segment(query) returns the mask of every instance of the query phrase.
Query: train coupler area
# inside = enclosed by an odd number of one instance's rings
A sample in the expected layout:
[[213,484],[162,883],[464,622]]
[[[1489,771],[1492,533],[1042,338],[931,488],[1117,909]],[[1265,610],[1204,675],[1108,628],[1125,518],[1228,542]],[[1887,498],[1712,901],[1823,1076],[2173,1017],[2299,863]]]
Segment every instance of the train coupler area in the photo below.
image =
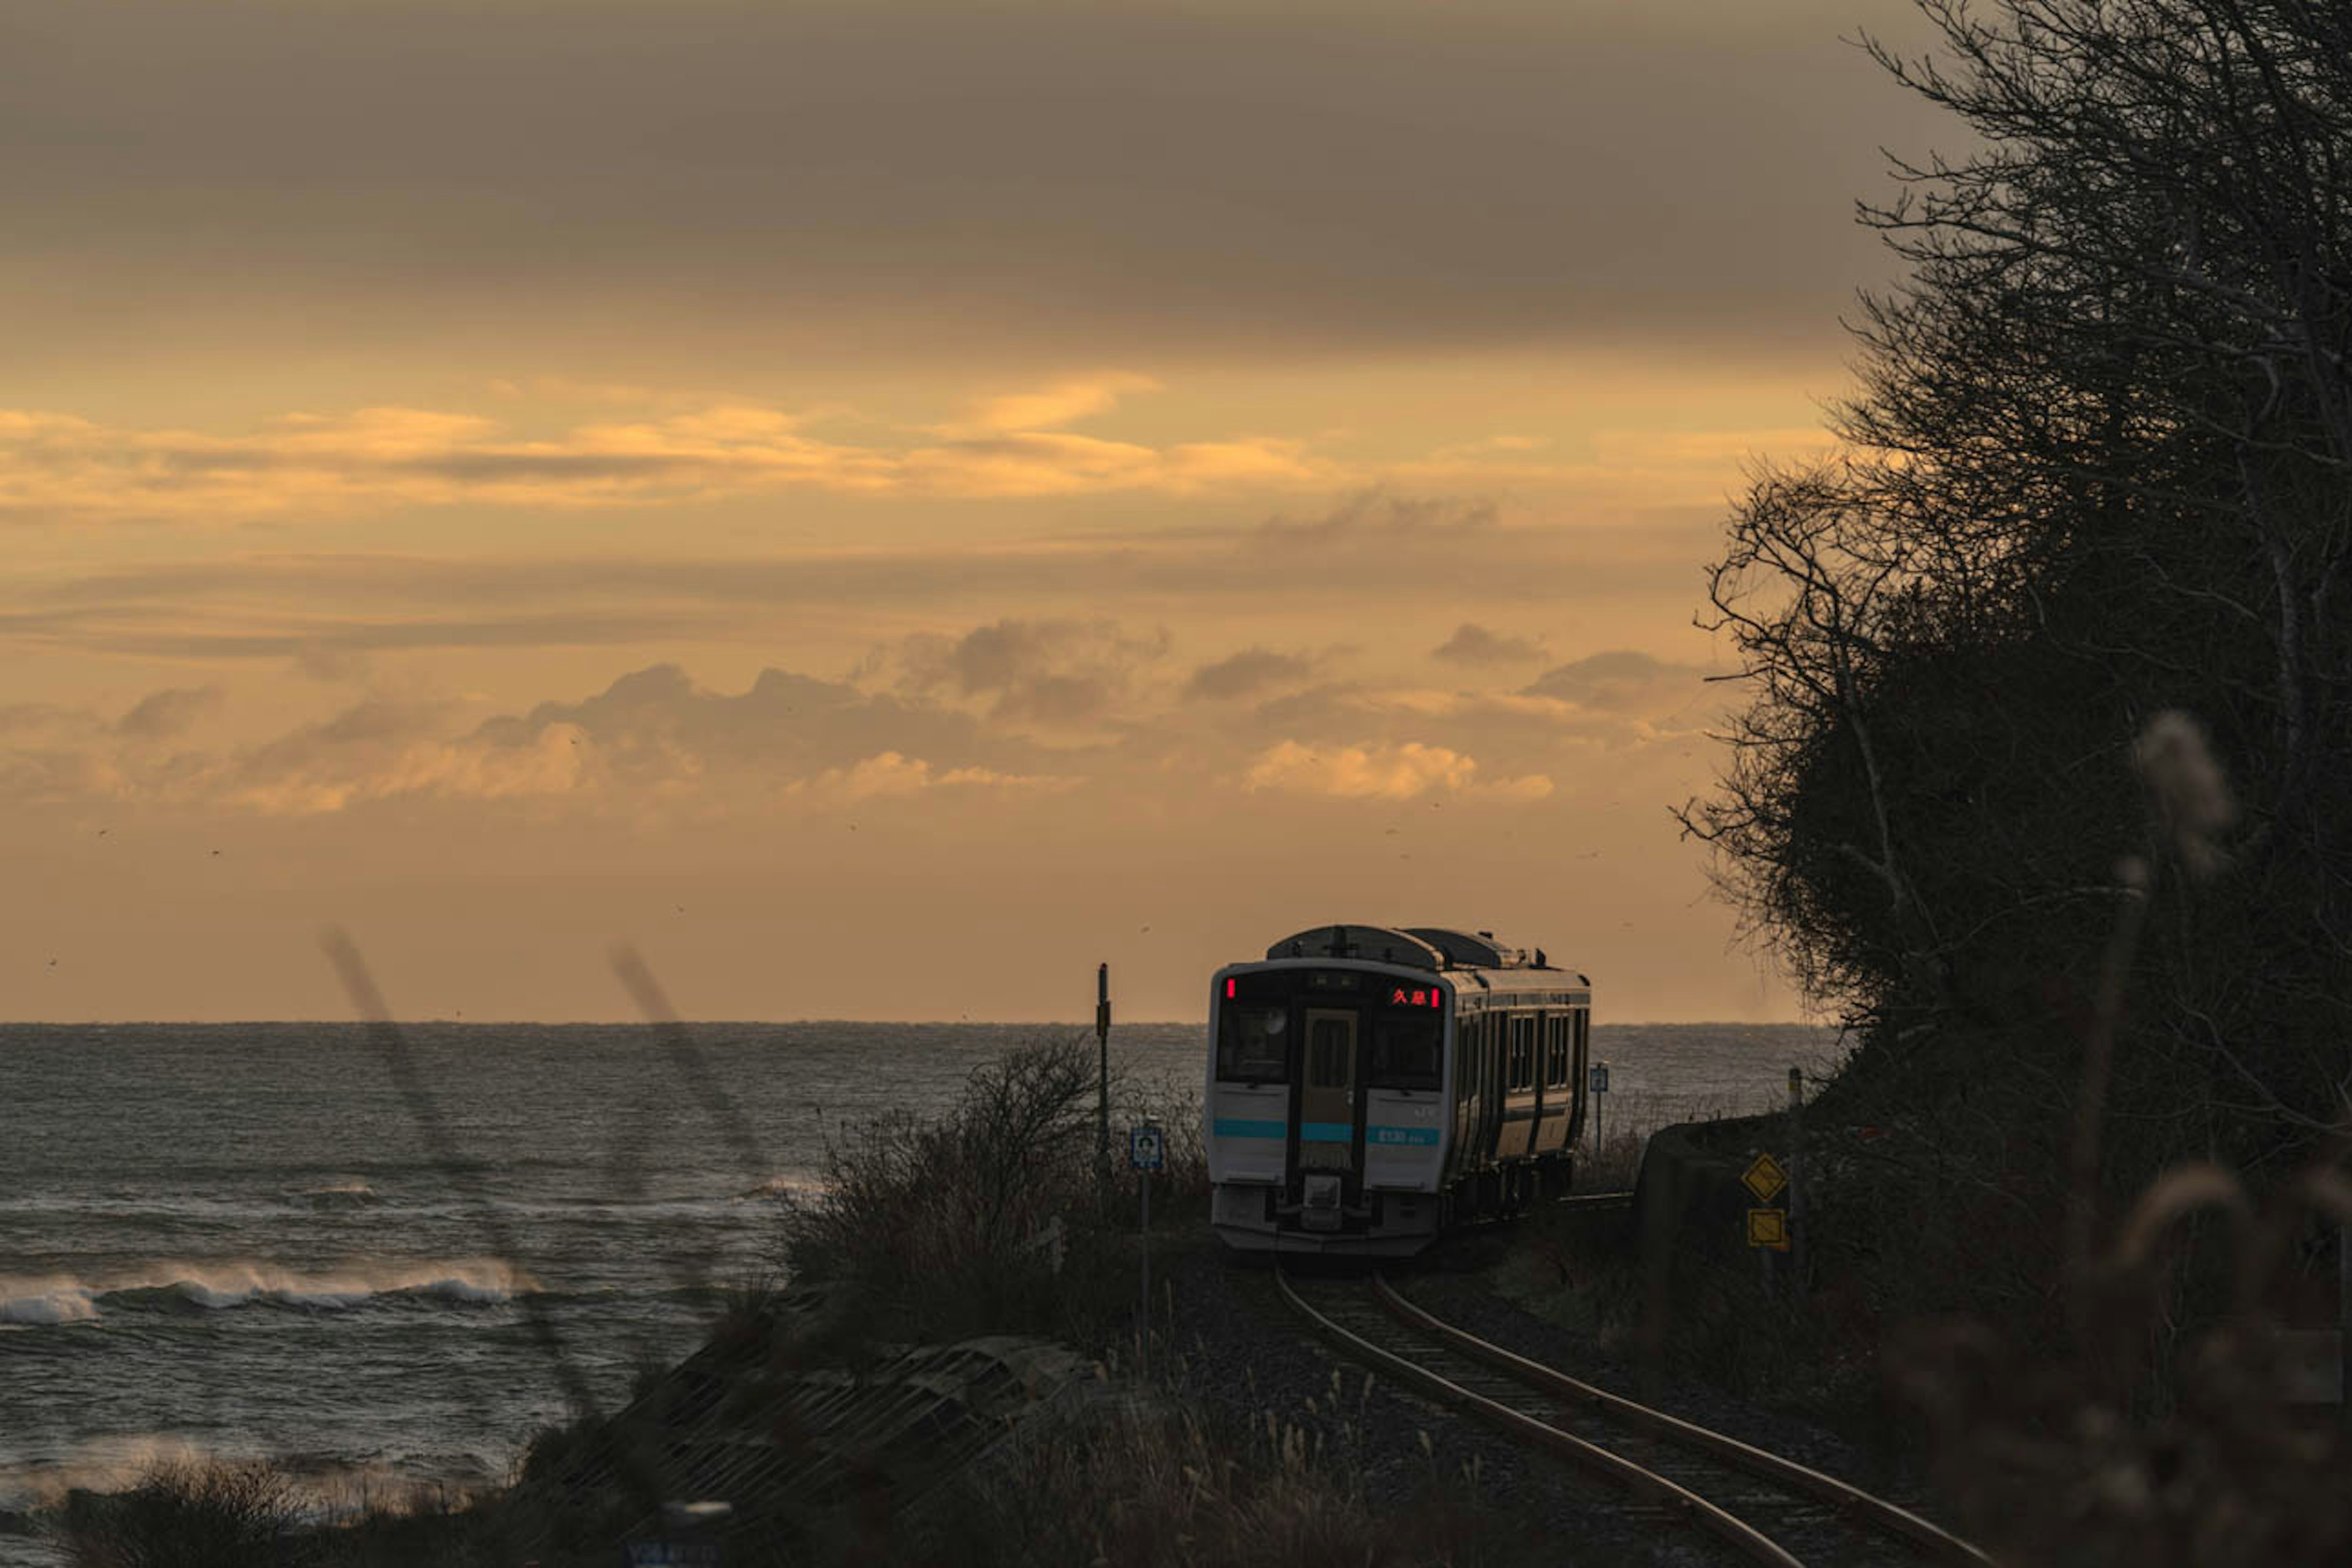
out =
[[1338,1174],[1312,1174],[1304,1178],[1297,1217],[1300,1227],[1308,1231],[1334,1233],[1341,1229],[1345,1216],[1343,1182]]

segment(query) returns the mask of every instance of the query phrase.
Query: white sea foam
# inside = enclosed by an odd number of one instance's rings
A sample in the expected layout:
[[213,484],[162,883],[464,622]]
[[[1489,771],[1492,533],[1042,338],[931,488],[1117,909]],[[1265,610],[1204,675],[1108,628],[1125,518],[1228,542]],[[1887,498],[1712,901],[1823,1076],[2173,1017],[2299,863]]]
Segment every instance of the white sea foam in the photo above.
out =
[[[309,1516],[326,1521],[354,1519],[372,1511],[440,1505],[478,1492],[499,1474],[499,1463],[488,1456],[469,1453],[408,1456],[403,1463],[281,1454],[268,1456],[275,1469],[292,1482],[291,1500]],[[72,1491],[121,1492],[165,1468],[247,1462],[262,1455],[201,1447],[169,1433],[124,1433],[95,1437],[75,1445],[61,1457],[0,1464],[0,1509],[51,1509],[62,1505]]]
[[98,1316],[93,1289],[75,1280],[52,1277],[47,1279],[0,1278],[0,1323],[31,1326],[47,1326],[91,1321]]
[[346,1268],[325,1273],[304,1273],[257,1263],[161,1263],[139,1271],[94,1281],[58,1277],[24,1279],[0,1279],[0,1322],[49,1325],[92,1321],[100,1315],[100,1303],[136,1293],[170,1292],[198,1307],[217,1310],[263,1303],[323,1310],[342,1310],[386,1297],[423,1297],[471,1304],[496,1304],[543,1288],[526,1271],[494,1259],[476,1258]]
[[179,1437],[150,1432],[98,1436],[78,1444],[65,1458],[0,1466],[0,1508],[57,1507],[71,1490],[118,1491],[134,1485],[142,1477],[163,1466],[201,1463],[210,1456]]
[[814,1193],[822,1190],[824,1184],[821,1178],[811,1174],[783,1173],[769,1177],[737,1195],[737,1201],[754,1198],[779,1198]]

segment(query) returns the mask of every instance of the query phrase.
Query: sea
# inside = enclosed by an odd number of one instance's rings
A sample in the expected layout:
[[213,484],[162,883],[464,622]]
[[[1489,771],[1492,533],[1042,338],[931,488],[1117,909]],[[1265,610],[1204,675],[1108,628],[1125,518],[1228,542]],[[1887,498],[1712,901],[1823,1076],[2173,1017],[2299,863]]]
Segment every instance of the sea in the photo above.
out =
[[[780,1203],[819,1189],[829,1150],[887,1112],[944,1110],[975,1068],[1056,1035],[1095,1047],[1091,1030],[1033,1025],[807,1023],[685,1026],[415,1024],[388,1032],[337,1024],[0,1026],[0,1511],[34,1510],[75,1488],[116,1489],[158,1460],[268,1458],[292,1470],[326,1509],[424,1485],[478,1486],[506,1479],[529,1437],[582,1392],[606,1409],[625,1400],[634,1374],[694,1349],[730,1287],[772,1274]],[[1835,1031],[1802,1026],[1598,1024],[1591,1055],[1612,1068],[1602,1118],[1630,1126],[1756,1110],[1781,1102],[1790,1066],[1826,1072],[1841,1053]],[[1198,1113],[1204,1039],[1200,1024],[1118,1024],[1108,1040],[1124,1110],[1149,1100],[1165,1116]],[[61,1562],[35,1538],[0,1532],[0,1568]],[[554,1331],[552,1345],[532,1330],[532,1308]]]

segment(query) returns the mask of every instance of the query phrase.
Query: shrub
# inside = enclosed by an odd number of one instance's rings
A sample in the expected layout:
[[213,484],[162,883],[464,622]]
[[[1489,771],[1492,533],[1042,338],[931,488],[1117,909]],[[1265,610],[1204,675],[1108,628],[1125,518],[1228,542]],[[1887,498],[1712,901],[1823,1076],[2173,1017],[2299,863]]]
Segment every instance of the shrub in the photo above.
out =
[[796,1282],[821,1280],[845,1287],[860,1300],[860,1319],[870,1332],[926,1340],[1019,1329],[1091,1338],[1098,1306],[1086,1284],[1105,1264],[1102,1205],[1096,1188],[1097,1063],[1079,1038],[1070,1037],[1030,1045],[974,1070],[954,1107],[934,1121],[899,1111],[856,1125],[827,1152],[825,1181],[817,1195],[787,1199],[782,1224],[783,1268]]
[[291,1478],[265,1461],[236,1463],[173,1460],[152,1466],[125,1492],[105,1495],[76,1491],[68,1500],[60,1521],[64,1545],[75,1568],[253,1568],[307,1561],[293,1532],[300,1515]]

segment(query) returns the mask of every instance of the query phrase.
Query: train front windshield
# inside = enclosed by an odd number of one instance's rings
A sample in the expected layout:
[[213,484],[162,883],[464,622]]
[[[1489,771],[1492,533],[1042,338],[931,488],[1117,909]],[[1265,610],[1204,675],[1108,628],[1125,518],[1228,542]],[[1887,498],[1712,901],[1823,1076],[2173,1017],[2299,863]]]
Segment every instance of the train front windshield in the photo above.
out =
[[1306,1012],[1354,1014],[1357,1026],[1349,1037],[1365,1045],[1361,1078],[1369,1088],[1433,1090],[1441,1087],[1445,992],[1425,981],[1416,984],[1359,971],[1291,970],[1229,977],[1219,1003],[1216,1076],[1220,1081],[1254,1084],[1290,1083],[1299,1072]]
[[1262,1083],[1289,1080],[1289,1008],[1280,1004],[1238,1004],[1228,1000],[1222,1009],[1218,1043],[1218,1076],[1222,1080]]

